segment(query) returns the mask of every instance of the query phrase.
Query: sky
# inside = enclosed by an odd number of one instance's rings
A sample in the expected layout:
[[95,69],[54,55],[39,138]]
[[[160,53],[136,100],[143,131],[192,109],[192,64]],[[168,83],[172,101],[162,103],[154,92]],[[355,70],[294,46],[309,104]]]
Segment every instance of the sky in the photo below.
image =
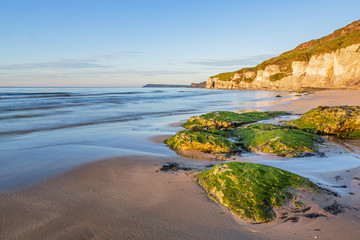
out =
[[120,87],[141,86],[148,83],[173,84],[187,84],[204,81],[210,76],[223,72],[234,71],[244,67],[250,67],[294,48],[301,43],[330,34],[335,30],[360,19],[360,0],[306,0],[296,1],[274,0],[270,1],[262,0],[245,1],[239,0],[109,0],[0,0],[0,86],[47,87]]

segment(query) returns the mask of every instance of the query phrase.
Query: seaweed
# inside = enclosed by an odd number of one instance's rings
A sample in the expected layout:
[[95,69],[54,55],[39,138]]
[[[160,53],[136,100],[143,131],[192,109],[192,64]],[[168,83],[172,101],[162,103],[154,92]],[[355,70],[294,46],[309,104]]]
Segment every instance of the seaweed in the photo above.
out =
[[245,149],[249,151],[259,151],[269,153],[274,153],[280,156],[289,157],[296,157],[307,156],[311,153],[314,153],[318,151],[318,143],[323,142],[322,138],[314,134],[295,129],[291,129],[278,125],[260,123],[240,128],[235,132],[238,139],[238,143]]
[[278,168],[257,164],[241,162],[229,162],[227,163],[219,164],[208,170],[197,173],[194,177],[198,182],[207,192],[211,198],[231,210],[233,214],[257,223],[260,223],[272,221],[276,218],[275,207],[282,207],[290,200],[296,199],[295,195],[290,193],[290,189],[300,189],[304,191],[313,192],[317,191],[316,185],[309,180],[300,176]]

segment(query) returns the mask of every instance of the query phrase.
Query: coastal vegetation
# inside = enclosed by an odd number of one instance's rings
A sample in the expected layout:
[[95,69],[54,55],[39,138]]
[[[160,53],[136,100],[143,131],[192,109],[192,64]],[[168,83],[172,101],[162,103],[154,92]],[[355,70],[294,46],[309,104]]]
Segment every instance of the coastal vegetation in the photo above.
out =
[[300,157],[305,155],[305,154],[317,152],[318,148],[318,143],[323,142],[322,138],[317,135],[299,130],[287,128],[283,126],[270,124],[259,123],[257,124],[253,124],[236,130],[236,135],[240,145],[245,149],[249,151],[272,153],[285,157]]
[[301,190],[311,192],[317,191],[316,185],[309,180],[293,173],[273,167],[258,164],[238,162],[229,162],[227,163],[219,164],[208,170],[197,173],[193,176],[214,201],[218,202],[228,208],[233,214],[256,223],[261,223],[273,221],[276,217],[275,209],[283,206],[291,200],[296,207],[300,203],[296,199],[296,195],[290,192],[293,189]]
[[182,126],[190,130],[181,131],[164,142],[174,150],[195,150],[210,153],[215,153],[236,154],[241,151],[248,151],[272,153],[284,157],[301,157],[318,151],[318,143],[322,142],[322,138],[312,133],[307,132],[278,125],[260,123],[244,126],[244,125],[276,117],[287,114],[288,113],[282,111],[266,112],[250,112],[238,114],[238,113],[223,111],[218,111],[191,118]]
[[[267,60],[254,67],[241,69],[233,72],[221,73],[209,78],[216,78],[221,81],[250,82],[254,81],[259,70],[264,70],[271,65],[277,65],[281,72],[269,77],[271,81],[277,81],[287,76],[292,74],[292,62],[297,61],[309,62],[311,57],[336,51],[349,46],[360,43],[360,21],[357,21],[343,28],[337,30],[331,34],[321,38],[309,41],[298,46],[294,49],[286,52],[276,57]],[[250,72],[252,74],[245,74]]]
[[229,152],[234,151],[239,148],[226,138],[222,136],[209,133],[205,132],[197,132],[189,130],[184,130],[186,131],[181,131],[172,137],[166,140],[165,143],[169,146],[174,149],[181,150],[198,150],[204,152],[227,153],[231,153]]
[[[337,106],[335,107],[320,107],[310,110],[297,120],[287,121],[283,125],[264,123],[258,121],[287,114],[283,112],[252,112],[239,114],[225,111],[213,112],[189,119],[183,126],[192,129],[179,132],[174,136],[165,141],[172,149],[189,150],[196,150],[228,155],[243,151],[249,151],[270,153],[285,157],[302,157],[314,154],[318,151],[320,143],[324,142],[323,138],[315,133],[326,134],[331,134],[341,137],[349,137],[354,138],[360,136],[360,107],[354,106]],[[280,219],[284,221],[291,221],[291,219],[298,219],[300,215],[291,215],[291,213],[303,213],[311,209],[310,200],[300,199],[304,192],[311,194],[321,192],[336,196],[333,192],[319,187],[308,179],[287,171],[274,167],[258,164],[242,162],[227,162],[213,166],[209,169],[191,173],[194,178],[205,190],[211,199],[225,206],[235,215],[254,223],[264,223]],[[326,215],[315,213],[308,213],[301,216],[316,217]],[[280,209],[282,213],[278,216]]]
[[221,111],[211,112],[200,116],[192,117],[182,126],[189,129],[181,131],[164,142],[174,150],[195,150],[210,153],[225,153],[228,157],[231,154],[236,154],[242,151],[271,153],[284,157],[300,157],[313,155],[318,152],[319,144],[324,142],[323,138],[317,134],[333,135],[341,138],[360,139],[360,106],[342,106],[326,107],[320,106],[307,112],[297,120],[286,121],[281,125],[277,124],[255,123],[259,121],[280,116],[287,113],[281,111],[271,112],[251,112],[238,114],[233,112]]
[[307,112],[297,120],[287,121],[285,124],[288,126],[296,127],[296,128],[310,132],[329,135],[334,135],[340,138],[360,139],[360,106],[335,106],[331,107],[325,106],[320,106]]
[[287,76],[289,74],[285,73],[281,72],[283,73],[279,73],[271,75],[269,78],[270,81],[277,81]]
[[237,127],[242,125],[272,118],[288,114],[283,111],[254,112],[240,113],[242,114],[232,112],[224,111],[216,111],[212,112],[199,116],[191,117],[187,122],[182,125],[184,127],[190,129],[194,127],[199,127],[205,129],[211,129],[232,128]]

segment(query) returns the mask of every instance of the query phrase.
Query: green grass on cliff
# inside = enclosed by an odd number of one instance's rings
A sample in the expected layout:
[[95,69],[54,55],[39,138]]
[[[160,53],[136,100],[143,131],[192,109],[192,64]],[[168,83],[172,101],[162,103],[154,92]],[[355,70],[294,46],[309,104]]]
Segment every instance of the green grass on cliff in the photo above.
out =
[[[279,56],[274,58],[269,59],[252,68],[245,68],[237,71],[225,73],[221,73],[211,77],[212,78],[217,78],[223,81],[234,81],[239,82],[244,81],[249,82],[253,81],[256,77],[256,72],[259,70],[264,70],[267,66],[272,65],[278,65],[280,68],[280,70],[283,75],[278,75],[269,80],[275,81],[279,80],[288,75],[292,73],[292,61],[303,61],[308,62],[312,56],[333,52],[342,48],[347,47],[351,45],[360,43],[360,30],[357,28],[345,35],[340,34],[344,28],[336,31],[334,33],[319,39],[313,40],[306,43],[300,45],[296,48],[290,51],[285,52]],[[255,72],[252,78],[244,78],[244,73],[250,71]],[[233,78],[236,72],[240,74],[240,78],[234,80]]]
[[276,81],[280,80],[285,77],[289,75],[286,73],[282,73],[284,72],[280,73],[274,74],[269,77],[269,80],[273,82]]
[[238,162],[227,162],[229,163],[218,164],[209,170],[200,172],[194,176],[198,182],[207,192],[212,199],[218,202],[226,207],[236,215],[256,223],[260,223],[272,221],[277,217],[273,208],[284,206],[291,198],[294,202],[297,197],[289,192],[290,189],[299,189],[312,192],[316,190],[316,185],[307,179],[298,175],[273,167],[258,164]]

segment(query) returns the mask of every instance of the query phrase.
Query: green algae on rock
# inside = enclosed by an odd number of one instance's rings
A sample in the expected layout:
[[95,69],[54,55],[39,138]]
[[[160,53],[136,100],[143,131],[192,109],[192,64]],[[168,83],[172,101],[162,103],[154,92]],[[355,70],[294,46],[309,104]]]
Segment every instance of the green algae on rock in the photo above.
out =
[[190,129],[194,127],[201,127],[207,129],[211,129],[232,128],[237,127],[242,125],[272,118],[288,114],[283,111],[279,111],[257,112],[237,113],[225,111],[216,111],[212,112],[199,116],[191,117],[187,122],[182,125],[184,127]]
[[235,137],[235,134],[236,128],[225,128],[219,129],[211,128],[204,126],[195,126],[190,129],[191,131],[200,132],[205,132],[217,135],[219,135],[226,138],[230,139]]
[[360,106],[335,106],[331,107],[327,106],[320,106],[305,113],[303,116],[296,120],[288,121],[284,124],[291,126],[294,126],[300,129],[315,133],[322,134],[335,135],[340,138],[360,139]]
[[205,152],[210,152],[227,153],[234,152],[238,151],[238,147],[233,143],[227,139],[221,136],[205,132],[197,132],[189,130],[185,130],[179,132],[175,135],[166,140],[165,143],[169,146],[174,149],[183,150],[197,150]]
[[207,192],[211,198],[231,210],[233,214],[257,223],[262,223],[272,221],[276,218],[275,207],[282,207],[291,199],[295,202],[296,196],[290,193],[290,189],[296,189],[311,192],[317,191],[317,186],[309,180],[293,173],[273,167],[258,164],[238,162],[229,162],[227,163],[219,164],[208,170],[195,174],[194,177],[198,182]]
[[259,123],[237,129],[236,134],[240,144],[246,149],[252,151],[259,151],[269,153],[274,153],[280,156],[289,157],[299,157],[303,156],[307,153],[317,152],[318,148],[318,143],[323,141],[321,137],[311,133],[299,130],[286,128],[282,126],[270,124]]

